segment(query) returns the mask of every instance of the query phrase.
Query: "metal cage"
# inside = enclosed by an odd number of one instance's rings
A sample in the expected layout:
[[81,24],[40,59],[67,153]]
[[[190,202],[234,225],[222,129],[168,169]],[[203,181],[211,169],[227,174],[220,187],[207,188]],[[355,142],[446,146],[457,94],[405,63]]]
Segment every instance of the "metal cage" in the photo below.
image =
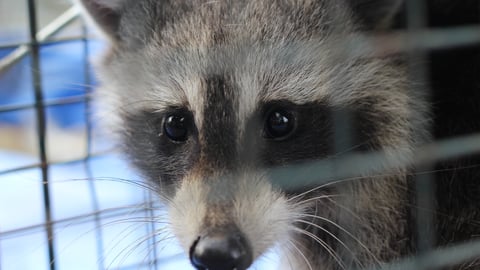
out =
[[[123,162],[110,158],[115,155],[105,138],[97,134],[91,112],[92,87],[94,83],[89,60],[99,44],[79,20],[77,10],[71,7],[43,27],[39,27],[37,10],[43,1],[26,0],[27,37],[24,41],[4,42],[0,39],[0,100],[0,134],[11,132],[8,138],[15,145],[31,144],[28,159],[4,150],[6,154],[0,155],[0,270],[21,269],[176,269],[189,263],[185,262],[166,266],[186,258],[177,249],[171,251],[162,246],[157,247],[155,242],[163,240],[148,236],[165,229],[157,217],[162,214],[155,211],[153,194],[141,188],[141,180],[135,187],[129,179],[138,179]],[[449,266],[465,260],[480,257],[480,240],[434,250],[432,243],[434,237],[428,229],[432,227],[432,217],[426,209],[432,208],[432,176],[428,173],[435,162],[480,152],[480,132],[428,144],[420,149],[414,161],[419,166],[415,188],[419,212],[416,226],[417,234],[425,236],[419,239],[420,255],[383,266],[382,269],[436,269]],[[375,49],[378,53],[407,52],[411,62],[425,62],[426,54],[430,51],[469,45],[480,45],[480,25],[471,25],[448,28],[427,28],[425,1],[411,0],[406,3],[406,28],[378,37],[358,41],[358,54]],[[328,179],[335,177],[347,177],[371,168],[385,157],[378,153],[371,153],[367,161],[364,156],[349,156],[337,161],[350,166],[340,174],[332,169],[334,164],[320,161],[305,165],[279,169],[275,171],[280,179],[291,174],[300,175],[299,184],[310,184],[309,174],[320,172]],[[69,109],[77,115],[74,140],[60,138],[63,131],[57,124],[52,124],[52,118],[64,116]],[[410,70],[412,81],[423,82],[426,95],[431,96],[425,64],[412,66]],[[65,77],[63,88],[74,88],[73,92],[55,95],[51,83],[45,82]],[[104,202],[110,190],[130,199],[120,203]],[[57,68],[51,71],[50,61],[58,62],[65,61],[76,69]],[[76,152],[68,157],[55,157],[54,144],[61,144],[60,152]],[[21,99],[9,98],[18,91],[19,79],[26,88]],[[20,127],[8,123],[18,114],[23,114]],[[76,24],[74,34],[61,35],[62,30]],[[85,209],[76,211],[78,201],[83,199]],[[27,132],[33,134],[26,139],[19,135]],[[76,77],[71,80],[67,72],[74,72]],[[75,59],[65,60],[69,55],[76,55]],[[71,204],[74,209],[58,207]],[[110,187],[111,183],[128,187]],[[80,246],[71,248],[78,242],[85,242]],[[384,40],[379,48],[377,38]],[[105,167],[114,168],[113,172]]]

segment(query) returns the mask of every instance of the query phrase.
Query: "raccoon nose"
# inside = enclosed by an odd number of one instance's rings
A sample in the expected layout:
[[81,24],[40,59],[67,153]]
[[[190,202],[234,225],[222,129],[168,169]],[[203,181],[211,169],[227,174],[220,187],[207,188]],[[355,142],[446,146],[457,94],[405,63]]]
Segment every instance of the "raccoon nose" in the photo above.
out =
[[198,238],[193,244],[190,249],[190,259],[193,266],[199,270],[245,270],[252,264],[252,252],[246,239],[241,233],[221,232],[219,233],[211,233]]

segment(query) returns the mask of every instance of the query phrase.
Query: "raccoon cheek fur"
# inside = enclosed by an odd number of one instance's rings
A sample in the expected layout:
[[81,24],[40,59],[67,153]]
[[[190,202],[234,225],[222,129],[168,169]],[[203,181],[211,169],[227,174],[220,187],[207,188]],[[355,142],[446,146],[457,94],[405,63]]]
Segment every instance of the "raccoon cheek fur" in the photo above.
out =
[[170,221],[174,233],[179,240],[185,251],[190,252],[190,257],[194,256],[192,248],[211,238],[221,239],[217,241],[226,241],[232,237],[242,238],[244,252],[250,256],[248,266],[256,259],[277,244],[282,245],[287,243],[294,227],[292,220],[295,220],[295,213],[301,212],[301,208],[288,200],[283,193],[273,188],[268,179],[257,173],[252,173],[239,176],[211,178],[206,179],[199,176],[187,176],[179,187],[171,202],[169,211]]

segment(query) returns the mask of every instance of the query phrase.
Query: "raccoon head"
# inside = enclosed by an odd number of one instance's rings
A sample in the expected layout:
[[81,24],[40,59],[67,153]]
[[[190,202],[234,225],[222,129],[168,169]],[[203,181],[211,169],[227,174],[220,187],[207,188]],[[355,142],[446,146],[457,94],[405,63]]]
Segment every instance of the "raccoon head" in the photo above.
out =
[[[329,245],[333,234],[324,232],[318,221],[305,221],[314,216],[322,216],[334,223],[341,220],[338,207],[328,202],[335,188],[282,190],[266,172],[271,168],[332,157],[347,149],[340,149],[341,139],[335,136],[335,116],[344,112],[352,117],[346,125],[355,134],[347,144],[360,151],[397,148],[410,149],[419,138],[415,131],[421,129],[423,101],[407,90],[404,69],[391,59],[365,56],[351,56],[352,39],[346,39],[360,30],[373,29],[373,21],[387,21],[399,1],[312,1],[308,0],[280,1],[168,1],[143,0],[135,1],[81,0],[85,8],[111,40],[111,49],[98,69],[101,95],[107,96],[106,103],[118,118],[116,123],[125,151],[140,172],[158,187],[158,193],[169,206],[170,223],[176,236],[197,269],[246,269],[255,260],[275,245],[286,244],[298,261],[297,269],[305,269],[322,259],[324,268],[329,270],[324,244]],[[368,252],[380,254],[387,244],[387,233],[379,235],[373,222],[387,226],[397,224],[399,220],[380,211],[384,207],[395,207],[400,191],[392,187],[403,183],[404,177],[400,175],[388,185],[371,183],[351,188],[349,195],[357,200],[355,210],[362,220],[357,229],[371,240]],[[387,200],[375,198],[387,194]],[[375,221],[366,220],[373,215]]]

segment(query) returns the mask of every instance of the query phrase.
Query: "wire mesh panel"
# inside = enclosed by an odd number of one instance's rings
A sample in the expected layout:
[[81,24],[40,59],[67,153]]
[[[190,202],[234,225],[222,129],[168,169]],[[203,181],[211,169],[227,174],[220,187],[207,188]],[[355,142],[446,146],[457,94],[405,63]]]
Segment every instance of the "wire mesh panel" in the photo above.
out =
[[[102,46],[97,40],[89,41],[86,29],[78,18],[78,10],[64,3],[25,1],[2,1],[2,40],[0,52],[1,94],[0,110],[1,126],[0,217],[0,269],[158,269],[157,259],[179,254],[174,248],[162,253],[156,252],[154,246],[155,237],[147,237],[163,227],[160,222],[154,222],[158,211],[154,209],[151,194],[139,188],[141,181],[134,185],[134,179],[138,179],[116,155],[109,154],[113,146],[95,131],[96,122],[91,102],[91,95],[95,81],[91,74],[90,57],[98,54]],[[24,19],[20,24],[9,20],[9,12]],[[170,263],[170,270],[178,267],[178,259]]]
[[[153,187],[131,169],[129,162],[121,158],[109,134],[101,134],[101,122],[108,122],[109,111],[96,116],[92,100],[96,83],[90,63],[105,50],[105,44],[93,37],[79,16],[79,11],[68,4],[31,0],[14,2],[0,0],[0,86],[0,269],[191,269],[190,263],[169,230],[170,220]],[[287,193],[307,187],[326,186],[367,175],[383,176],[397,168],[415,168],[408,173],[409,187],[410,219],[405,229],[415,232],[411,252],[390,263],[380,263],[371,269],[458,269],[480,269],[480,219],[480,185],[479,181],[480,123],[480,15],[480,2],[466,1],[462,3],[408,0],[396,20],[394,30],[347,37],[338,41],[338,62],[345,58],[405,56],[398,59],[407,65],[408,88],[431,105],[425,114],[432,117],[425,126],[431,134],[431,142],[418,146],[407,159],[403,150],[354,152],[357,115],[350,110],[335,110],[332,114],[334,158],[282,165],[268,170],[269,177]],[[355,269],[357,254],[337,254],[330,250],[339,264],[338,269]],[[274,250],[251,268],[256,269],[277,269],[278,253]],[[350,234],[346,223],[337,236],[325,232],[345,246],[359,240]],[[447,212],[456,209],[464,216],[473,216],[473,220],[461,220]],[[360,203],[348,198],[342,202],[349,207]],[[457,226],[457,232],[452,234],[442,224]],[[291,45],[308,47],[312,45],[299,42]],[[14,18],[22,18],[15,24],[10,22]],[[439,123],[449,126],[448,130],[441,128]],[[352,217],[340,217],[345,221]]]

